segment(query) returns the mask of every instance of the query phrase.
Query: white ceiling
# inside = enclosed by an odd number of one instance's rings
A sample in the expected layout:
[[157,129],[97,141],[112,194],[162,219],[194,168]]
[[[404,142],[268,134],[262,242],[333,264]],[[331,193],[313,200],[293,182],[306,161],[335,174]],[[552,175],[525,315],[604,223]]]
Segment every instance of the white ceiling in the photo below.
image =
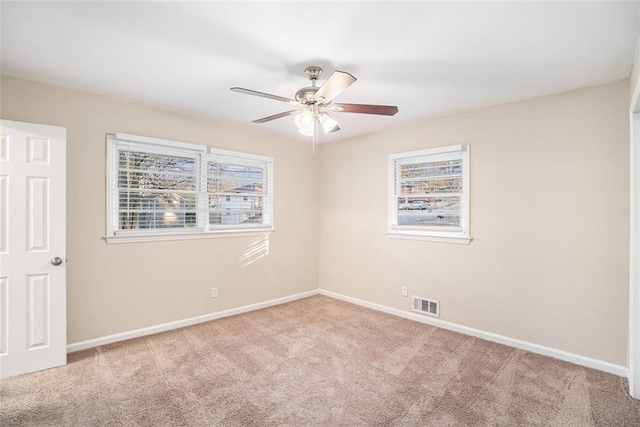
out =
[[291,116],[257,126],[249,121],[290,109],[286,103],[229,92],[233,85],[293,98],[297,89],[308,84],[303,69],[310,64],[325,68],[321,81],[335,69],[351,72],[359,80],[337,97],[336,102],[398,105],[399,113],[393,117],[334,113],[343,130],[334,134],[321,137],[321,141],[333,141],[386,129],[410,120],[440,116],[629,78],[640,29],[640,2],[579,2],[557,3],[527,2],[352,2],[301,1],[295,2],[164,2],[160,3],[92,2],[1,2],[1,68],[4,75],[125,99],[213,119],[241,123],[300,140],[307,139],[297,133]]

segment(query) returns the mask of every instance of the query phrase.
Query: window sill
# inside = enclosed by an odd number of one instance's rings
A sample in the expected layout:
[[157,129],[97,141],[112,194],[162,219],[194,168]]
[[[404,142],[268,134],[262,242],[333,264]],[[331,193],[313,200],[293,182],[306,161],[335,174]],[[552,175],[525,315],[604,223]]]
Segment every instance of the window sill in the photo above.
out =
[[273,228],[263,228],[265,229],[229,230],[220,230],[205,232],[191,232],[164,234],[143,235],[145,234],[125,235],[105,236],[104,239],[108,244],[133,243],[159,241],[188,240],[233,237],[244,237],[259,236],[276,232]]
[[413,232],[411,232],[396,230],[386,232],[389,238],[402,239],[417,240],[439,242],[443,243],[447,243],[462,244],[469,245],[472,238],[464,236],[447,236],[424,234],[420,234]]

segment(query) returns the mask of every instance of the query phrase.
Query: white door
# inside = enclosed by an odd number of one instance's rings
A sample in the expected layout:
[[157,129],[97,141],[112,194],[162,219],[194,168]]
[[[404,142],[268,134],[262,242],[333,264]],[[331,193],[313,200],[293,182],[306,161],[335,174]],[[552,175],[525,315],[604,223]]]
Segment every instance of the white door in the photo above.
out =
[[0,124],[0,378],[7,377],[66,364],[66,211],[66,128],[2,120]]

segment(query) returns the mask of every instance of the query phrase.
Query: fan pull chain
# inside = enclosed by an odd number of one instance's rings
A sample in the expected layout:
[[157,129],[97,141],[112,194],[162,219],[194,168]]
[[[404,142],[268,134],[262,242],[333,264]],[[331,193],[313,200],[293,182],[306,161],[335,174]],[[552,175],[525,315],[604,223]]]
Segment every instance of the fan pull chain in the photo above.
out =
[[314,119],[313,126],[312,148],[312,153],[315,157],[315,150],[316,146],[318,143],[318,127],[317,120]]

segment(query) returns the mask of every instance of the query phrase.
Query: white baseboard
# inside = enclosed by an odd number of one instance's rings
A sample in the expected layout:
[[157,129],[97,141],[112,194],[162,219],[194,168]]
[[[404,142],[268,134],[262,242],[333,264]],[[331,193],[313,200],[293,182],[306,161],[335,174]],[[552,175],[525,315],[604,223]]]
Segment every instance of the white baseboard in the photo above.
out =
[[558,359],[624,377],[628,377],[628,368],[624,366],[579,355],[548,347],[512,338],[468,327],[434,318],[428,317],[415,313],[405,311],[333,292],[322,289],[320,289],[319,294],[394,315],[441,328],[453,331],[524,350]]
[[628,378],[628,371],[627,367],[528,342],[515,339],[500,335],[413,313],[329,291],[322,289],[314,290],[240,307],[153,326],[114,334],[67,345],[67,352],[73,352],[99,346],[176,329],[196,324],[265,308],[320,294],[333,298],[430,325],[472,336],[554,358]]
[[296,294],[267,301],[212,313],[185,319],[134,330],[114,334],[84,341],[68,344],[67,349],[68,353],[135,338],[154,334],[184,327],[217,319],[248,312],[277,305],[312,296],[319,293],[318,289],[310,291]]

